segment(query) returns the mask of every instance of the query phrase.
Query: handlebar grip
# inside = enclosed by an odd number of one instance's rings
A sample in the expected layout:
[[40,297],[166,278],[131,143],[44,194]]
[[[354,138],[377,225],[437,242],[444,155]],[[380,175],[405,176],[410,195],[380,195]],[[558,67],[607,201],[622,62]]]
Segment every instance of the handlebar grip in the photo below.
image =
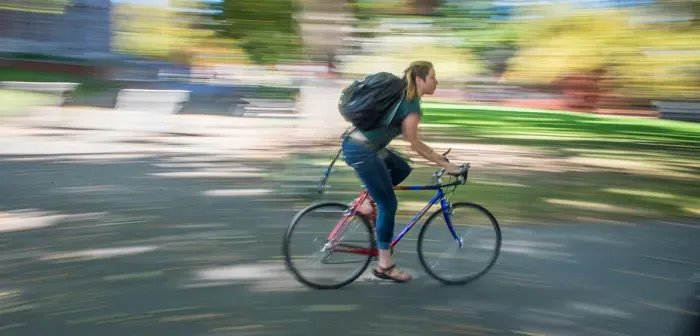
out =
[[462,164],[458,167],[460,167],[460,171],[457,173],[449,173],[449,175],[456,176],[461,176],[466,174],[470,166],[468,165],[470,164]]

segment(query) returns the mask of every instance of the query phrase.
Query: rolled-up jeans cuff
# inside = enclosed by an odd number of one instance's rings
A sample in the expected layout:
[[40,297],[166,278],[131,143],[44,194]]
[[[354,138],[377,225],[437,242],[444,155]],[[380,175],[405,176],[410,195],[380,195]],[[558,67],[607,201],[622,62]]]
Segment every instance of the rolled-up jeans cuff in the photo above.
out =
[[384,242],[377,242],[377,245],[378,249],[385,250],[390,249],[391,247],[391,242],[386,243]]

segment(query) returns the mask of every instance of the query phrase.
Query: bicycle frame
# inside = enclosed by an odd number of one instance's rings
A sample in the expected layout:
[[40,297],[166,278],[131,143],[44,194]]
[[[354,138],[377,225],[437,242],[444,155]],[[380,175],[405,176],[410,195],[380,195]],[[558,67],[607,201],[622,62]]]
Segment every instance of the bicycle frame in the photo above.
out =
[[[392,248],[402,239],[429,210],[435,204],[440,203],[443,215],[449,231],[462,249],[462,240],[458,237],[451,220],[451,211],[450,206],[445,197],[443,188],[456,184],[443,185],[438,183],[437,185],[421,186],[396,186],[393,190],[437,190],[435,196],[414,216],[412,220],[407,223],[403,229],[393,240],[391,244]],[[356,215],[358,205],[362,203],[369,195],[366,190],[361,192],[359,196],[352,206],[343,216],[329,236],[328,240],[331,245],[331,251],[374,256],[378,256],[378,251],[375,247],[369,248],[364,248],[341,243],[336,237],[341,237],[351,219]]]

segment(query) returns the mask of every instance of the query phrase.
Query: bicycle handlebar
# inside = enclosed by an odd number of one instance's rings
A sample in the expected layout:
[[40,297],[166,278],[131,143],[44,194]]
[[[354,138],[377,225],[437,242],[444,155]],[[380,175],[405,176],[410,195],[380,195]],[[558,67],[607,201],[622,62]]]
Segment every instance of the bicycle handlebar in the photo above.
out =
[[[447,173],[450,175],[458,177],[458,181],[450,184],[465,184],[470,166],[470,163],[460,164],[460,171],[457,173]],[[444,167],[439,170],[432,176],[439,180],[446,172]],[[451,148],[444,153],[442,155],[448,163],[450,162],[447,156],[451,152]]]

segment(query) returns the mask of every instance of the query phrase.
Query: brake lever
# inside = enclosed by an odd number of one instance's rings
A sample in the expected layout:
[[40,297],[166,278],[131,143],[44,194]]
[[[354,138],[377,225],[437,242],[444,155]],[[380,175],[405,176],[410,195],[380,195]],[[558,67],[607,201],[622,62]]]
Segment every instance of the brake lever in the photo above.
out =
[[449,148],[446,152],[442,154],[442,157],[447,161],[445,162],[450,162],[448,158],[447,159],[447,155],[451,152],[451,148]]

